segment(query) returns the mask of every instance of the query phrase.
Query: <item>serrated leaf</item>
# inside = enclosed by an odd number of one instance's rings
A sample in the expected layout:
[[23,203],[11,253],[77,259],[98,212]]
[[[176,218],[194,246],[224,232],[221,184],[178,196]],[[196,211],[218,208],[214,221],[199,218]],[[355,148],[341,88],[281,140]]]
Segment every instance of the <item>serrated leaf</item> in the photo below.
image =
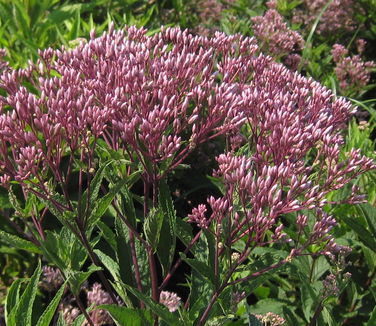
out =
[[85,320],[86,319],[84,315],[82,314],[77,317],[76,318],[71,326],[81,326]]
[[33,253],[41,254],[42,253],[41,249],[37,247],[34,243],[31,242],[21,238],[15,235],[7,233],[1,230],[0,231],[0,240],[4,242],[13,247]]
[[170,325],[180,325],[181,323],[178,317],[176,316],[172,313],[167,310],[167,308],[157,303],[147,296],[135,289],[127,285],[125,285],[127,289],[147,306],[152,310],[152,312],[156,314],[162,319]]
[[342,220],[359,236],[359,240],[372,250],[376,252],[376,241],[372,234],[362,225],[353,218],[342,216]]
[[165,182],[161,182],[159,188],[159,202],[160,208],[163,213],[164,217],[162,220],[161,233],[163,236],[159,238],[157,253],[162,266],[163,271],[163,275],[166,275],[170,268],[172,261],[174,257],[176,242],[176,212],[174,208],[173,203],[168,186]]
[[360,204],[356,205],[356,208],[360,215],[364,217],[367,222],[367,224],[374,238],[376,238],[376,208],[367,203],[363,203],[365,204]]
[[12,284],[9,289],[7,295],[5,305],[5,320],[7,325],[8,323],[8,317],[10,312],[17,304],[19,300],[20,288],[22,284],[26,280],[22,279],[16,279]]
[[181,254],[182,260],[184,261],[197,271],[199,274],[205,277],[207,281],[208,281],[212,284],[214,284],[214,279],[215,279],[213,270],[205,263],[196,259],[188,258],[182,253]]
[[64,283],[60,288],[48,306],[40,317],[38,321],[36,326],[49,326],[54,316],[56,310],[59,304],[64,292],[66,284],[66,282],[64,282]]
[[164,218],[163,213],[160,209],[152,208],[149,213],[145,221],[144,226],[144,231],[146,238],[148,242],[154,250],[156,250],[158,245],[161,231],[162,227],[163,219]]
[[127,219],[132,226],[136,228],[136,220],[137,220],[136,216],[136,212],[133,201],[132,195],[130,192],[128,187],[123,187],[121,191],[122,196],[121,199],[122,205],[126,214]]
[[132,309],[115,305],[101,305],[96,308],[107,310],[111,316],[118,326],[145,326],[152,325],[153,321],[152,316],[148,312],[148,311],[136,309]]
[[87,280],[90,275],[96,271],[101,270],[101,268],[97,266],[93,265],[92,264],[86,272],[69,270],[67,271],[66,272],[71,291],[74,293],[72,294],[78,295],[80,291],[82,283]]
[[186,247],[189,243],[191,239],[192,241],[192,228],[190,224],[180,219],[176,219],[176,233],[178,237],[183,243]]
[[[107,163],[100,166],[96,172],[96,173],[93,179],[91,180],[90,187],[89,209],[94,207],[94,204],[98,197],[100,187],[105,174],[105,170],[107,167],[111,162],[107,162]],[[80,213],[81,217],[83,215],[87,205],[88,198],[88,190],[86,189],[82,195],[81,200],[81,201],[78,206],[79,208],[80,206]]]
[[312,313],[313,307],[317,300],[316,296],[314,292],[311,288],[311,284],[304,282],[301,287],[301,300],[302,304],[301,305],[303,312],[305,318],[307,322],[309,322],[312,315]]
[[107,242],[110,246],[112,250],[116,253],[117,251],[116,235],[115,234],[109,226],[108,226],[104,223],[100,221],[100,222],[97,223],[97,225],[101,232],[103,237]]
[[89,227],[96,224],[98,221],[104,214],[107,210],[109,206],[112,202],[116,195],[120,192],[122,187],[123,187],[127,184],[128,180],[126,179],[122,179],[113,186],[106,195],[101,198],[95,202],[94,207],[88,220],[88,223]]
[[127,295],[125,289],[123,289],[122,285],[123,283],[120,274],[120,268],[118,263],[112,259],[112,258],[101,251],[96,249],[94,251],[97,256],[113,277],[114,281],[113,285],[115,289],[123,301],[127,303],[128,307],[129,305],[133,306],[132,305]]
[[334,326],[338,325],[333,318],[333,314],[329,312],[329,311],[325,306],[322,311],[322,316],[324,320],[325,324],[325,325],[330,326]]
[[31,321],[32,323],[32,310],[38,288],[38,283],[40,276],[42,272],[41,269],[41,264],[39,260],[38,265],[27,286],[20,299],[14,308],[10,311],[7,322],[7,326],[32,326]]
[[283,309],[283,315],[288,323],[288,325],[299,325],[301,324],[297,319],[295,315],[291,309],[286,306],[284,306]]

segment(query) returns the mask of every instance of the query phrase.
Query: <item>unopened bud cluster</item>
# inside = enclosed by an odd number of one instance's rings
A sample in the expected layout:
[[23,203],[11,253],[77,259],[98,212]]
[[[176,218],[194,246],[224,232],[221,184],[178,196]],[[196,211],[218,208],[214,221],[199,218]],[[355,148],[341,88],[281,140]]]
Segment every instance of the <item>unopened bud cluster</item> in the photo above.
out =
[[[228,36],[218,32],[211,38],[193,35],[175,28],[167,28],[152,36],[147,36],[146,30],[130,27],[116,32],[112,27],[98,39],[93,32],[91,40],[73,49],[47,50],[40,52],[41,60],[22,70],[6,69],[0,76],[0,87],[6,95],[0,97],[0,179],[5,187],[15,180],[21,183],[26,191],[33,186],[37,195],[49,199],[51,191],[45,182],[53,177],[57,183],[64,183],[67,178],[61,167],[64,155],[80,160],[90,174],[95,174],[94,157],[95,146],[99,141],[142,165],[145,180],[155,182],[180,164],[199,145],[221,135],[243,135],[230,146],[232,150],[217,156],[218,168],[213,175],[223,180],[226,192],[220,198],[209,197],[208,205],[200,204],[188,218],[202,228],[214,227],[219,240],[228,247],[246,236],[249,245],[263,245],[273,241],[289,241],[279,220],[280,215],[305,210],[317,210],[317,219],[309,233],[308,243],[326,242],[330,240],[329,233],[336,221],[319,209],[327,204],[326,195],[340,188],[363,172],[375,168],[373,161],[361,155],[360,150],[352,150],[344,161],[339,153],[344,142],[342,134],[349,116],[354,110],[350,103],[341,98],[337,98],[327,89],[316,82],[291,71],[268,56],[259,53],[255,39],[237,35]],[[277,42],[286,50],[291,49],[300,41],[290,31],[286,41]],[[298,229],[307,228],[307,218],[300,216],[297,222]],[[241,263],[247,255],[240,252],[237,262]],[[221,238],[225,226],[227,239]],[[269,239],[264,236],[270,232],[274,235]],[[236,151],[241,146],[241,154]]]

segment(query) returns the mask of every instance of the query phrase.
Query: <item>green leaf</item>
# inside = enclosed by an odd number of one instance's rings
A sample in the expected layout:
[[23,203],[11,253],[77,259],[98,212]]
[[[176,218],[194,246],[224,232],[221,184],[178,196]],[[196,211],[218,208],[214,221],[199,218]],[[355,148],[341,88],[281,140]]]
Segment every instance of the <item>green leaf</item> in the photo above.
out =
[[178,237],[183,243],[186,247],[192,239],[192,226],[188,223],[187,222],[180,219],[176,219],[176,233]]
[[32,310],[38,288],[38,283],[40,276],[42,272],[41,269],[41,264],[39,260],[37,268],[31,278],[30,281],[17,304],[16,305],[9,314],[7,322],[7,326],[32,326],[31,322],[32,322]]
[[94,251],[100,260],[103,264],[108,270],[111,274],[114,280],[114,284],[113,285],[115,289],[123,301],[127,303],[128,306],[132,304],[127,296],[125,289],[123,289],[121,285],[123,284],[120,274],[120,268],[118,263],[114,261],[111,257],[105,254],[101,251],[96,249]]
[[[128,262],[132,261],[131,249],[130,242],[131,242],[129,232],[126,226],[120,219],[116,219],[115,221],[117,250],[116,254],[117,260],[119,264],[122,282],[131,286],[136,286],[134,266]],[[140,249],[140,253],[143,253],[144,257],[138,254],[137,255],[138,262],[140,267],[141,276],[142,284],[149,283],[148,267],[148,263],[145,250]],[[138,300],[132,295],[129,296],[132,301],[134,306],[138,305]],[[138,240],[134,240],[135,247],[137,252],[137,248],[140,247]],[[146,289],[150,289],[150,286],[147,284]]]
[[128,187],[123,187],[121,191],[121,201],[125,215],[130,224],[134,227],[136,227],[136,220],[137,220],[136,216],[136,212],[133,201],[132,195],[130,192]]
[[285,318],[289,326],[290,325],[299,325],[301,324],[297,319],[295,315],[289,307],[285,306],[283,308],[283,315]]
[[200,275],[204,276],[211,284],[214,284],[214,273],[212,269],[206,264],[203,262],[196,259],[187,258],[182,252],[181,255],[183,261],[184,261],[197,271]]
[[12,284],[9,289],[8,292],[6,299],[5,306],[5,319],[7,325],[9,323],[8,318],[10,311],[16,306],[19,301],[19,298],[20,288],[25,279],[16,279]]
[[162,221],[161,231],[162,237],[160,237],[157,250],[158,256],[162,266],[163,272],[163,276],[167,274],[169,270],[174,257],[176,242],[176,212],[174,208],[173,203],[168,185],[164,181],[159,184],[159,202],[160,208],[163,213],[164,217]]
[[56,310],[59,304],[64,292],[66,284],[66,281],[60,288],[46,309],[40,317],[36,326],[49,326],[54,316]]
[[376,241],[373,235],[361,224],[355,218],[345,217],[347,216],[342,216],[342,220],[358,235],[361,242],[362,242],[373,251],[376,251]]
[[34,253],[41,254],[42,252],[35,244],[29,241],[23,239],[15,235],[7,233],[1,230],[0,231],[0,240],[15,248],[28,251],[29,252]]
[[144,226],[144,232],[147,240],[154,250],[156,250],[159,240],[162,227],[163,219],[164,218],[163,213],[160,209],[152,208],[149,213],[145,221]]
[[108,226],[104,223],[100,221],[97,224],[97,225],[101,232],[103,237],[111,247],[111,248],[116,254],[117,250],[116,236],[115,234],[109,226]]
[[118,326],[145,326],[152,325],[153,321],[151,314],[148,311],[136,309],[132,309],[115,305],[101,305],[96,308],[99,309],[103,309],[108,311]]
[[322,311],[322,315],[323,319],[324,319],[325,325],[330,326],[335,326],[339,324],[333,319],[333,313],[331,313],[325,306]]
[[302,301],[301,308],[302,306],[304,316],[307,322],[309,322],[312,315],[312,311],[314,306],[317,302],[317,298],[314,291],[312,290],[311,285],[311,284],[307,282],[303,282],[301,286],[301,303]]
[[260,321],[255,315],[251,314],[248,315],[248,320],[249,326],[263,326],[263,325]]
[[157,303],[147,296],[146,296],[132,287],[125,285],[128,290],[135,295],[138,299],[142,301],[156,314],[162,319],[170,325],[181,325],[179,318],[172,313],[167,310],[167,308]]
[[[105,170],[107,167],[111,162],[107,162],[107,163],[100,166],[96,172],[96,173],[93,179],[91,180],[90,187],[89,209],[93,208],[96,201],[98,197],[99,190],[103,180],[105,174]],[[81,202],[79,202],[78,207],[80,207],[80,213],[81,217],[84,213],[87,205],[88,198],[88,190],[86,189],[82,195],[81,200]]]
[[85,249],[81,243],[71,231],[65,227],[61,227],[60,233],[47,231],[45,241],[41,242],[41,248],[44,254],[50,262],[56,264],[65,274],[65,270],[80,270],[85,261],[87,257],[87,253]]
[[73,293],[73,294],[78,295],[80,291],[82,283],[87,280],[90,275],[96,271],[101,270],[101,268],[97,266],[93,265],[91,265],[88,270],[88,271],[84,272],[80,271],[67,270],[66,274],[67,274],[69,285],[70,283],[70,288]]
[[289,302],[284,300],[278,299],[262,299],[264,300],[259,300],[256,304],[251,306],[250,308],[252,313],[255,314],[265,314],[269,312],[272,312],[276,314],[281,315],[283,314],[283,308],[284,306],[289,304]]
[[76,318],[71,326],[81,326],[85,320],[86,319],[84,315],[82,314],[80,315]]
[[128,182],[128,180],[126,179],[122,179],[113,186],[106,195],[95,202],[94,207],[90,216],[88,222],[89,227],[96,224],[98,221],[104,214],[107,210],[109,206],[112,202],[115,197]]
[[372,206],[368,203],[363,203],[365,204],[360,204],[356,205],[356,208],[360,215],[364,217],[367,222],[367,224],[374,238],[376,238],[376,208]]
[[371,313],[366,325],[367,326],[372,326],[376,325],[376,306],[375,306]]

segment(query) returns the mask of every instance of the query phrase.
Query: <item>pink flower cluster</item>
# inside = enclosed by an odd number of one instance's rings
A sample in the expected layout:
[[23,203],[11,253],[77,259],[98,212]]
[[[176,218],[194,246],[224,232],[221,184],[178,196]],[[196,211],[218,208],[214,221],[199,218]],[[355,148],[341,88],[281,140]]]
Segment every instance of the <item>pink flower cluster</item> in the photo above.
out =
[[229,0],[225,2],[218,0],[197,0],[199,1],[193,0],[195,1],[191,1],[192,5],[192,10],[197,11],[198,15],[198,19],[200,23],[198,25],[194,30],[196,32],[201,35],[211,35],[217,30],[215,26],[218,24],[221,19],[223,11],[229,7],[229,4],[235,2],[235,0]]
[[41,284],[43,288],[50,292],[55,291],[63,284],[64,280],[64,279],[59,269],[49,266],[43,266],[42,270],[43,272],[43,276]]
[[[112,304],[113,302],[110,296],[107,292],[103,290],[101,284],[97,283],[94,283],[90,291],[87,292],[87,296],[88,306],[97,306],[105,304]],[[113,324],[113,321],[109,314],[105,310],[99,309],[90,311],[90,317],[95,325],[98,326],[104,325]]]
[[[323,14],[317,27],[317,32],[320,34],[326,34],[344,31],[353,31],[358,25],[354,17],[357,10],[359,10],[356,5],[356,1],[352,0],[333,0]],[[303,0],[301,7],[294,12],[293,22],[296,23],[311,27],[312,25],[328,2],[327,0]]]
[[179,306],[181,303],[181,298],[175,293],[167,291],[162,291],[160,294],[160,303],[166,307],[167,307],[170,312],[174,312],[174,311],[178,310]]
[[279,14],[277,10],[273,8],[274,3],[270,2],[268,7],[272,7],[262,16],[257,16],[252,18],[254,34],[261,46],[261,50],[271,55],[276,58],[286,57],[284,56],[292,55],[288,60],[288,64],[294,68],[300,63],[300,56],[294,52],[302,50],[305,42],[299,33],[290,29],[284,21],[283,17]]
[[345,91],[358,91],[360,90],[369,83],[370,79],[371,72],[376,66],[375,62],[371,61],[365,61],[361,58],[361,54],[364,50],[365,44],[365,40],[357,40],[357,46],[359,54],[355,55],[349,56],[349,51],[342,45],[338,44],[334,44],[332,50],[333,61],[336,63],[335,72],[340,84],[340,87]]
[[[204,204],[194,209],[189,217],[190,221],[197,223],[200,227],[211,228],[222,242],[230,246],[247,236],[247,244],[239,261],[245,260],[254,246],[263,246],[273,241],[288,240],[283,232],[283,224],[279,224],[279,219],[283,214],[305,210],[316,210],[316,221],[308,233],[307,244],[329,243],[331,239],[330,231],[337,222],[319,209],[327,204],[326,195],[332,191],[340,188],[360,174],[376,167],[373,161],[361,155],[360,150],[352,150],[346,160],[341,159],[340,148],[344,141],[341,132],[349,115],[353,110],[350,103],[341,98],[335,98],[331,92],[313,80],[305,78],[266,58],[262,64],[257,65],[251,82],[238,86],[238,92],[242,94],[243,102],[241,112],[246,116],[248,145],[243,146],[242,155],[232,151],[217,157],[218,169],[213,175],[222,179],[225,186],[225,194],[218,198],[208,197],[209,210]],[[308,217],[302,215],[297,220],[297,229],[302,230],[307,227]],[[353,195],[348,201],[355,202],[359,196]],[[222,233],[222,225],[227,225],[227,233]],[[274,234],[271,238],[265,237],[270,231]]]
[[[185,31],[169,28],[153,36],[146,36],[146,30],[132,27],[119,31],[110,30],[98,39],[92,33],[92,39],[72,50],[56,50],[48,49],[40,53],[42,59],[26,69],[6,71],[0,76],[0,86],[8,94],[0,99],[1,112],[0,119],[0,162],[1,180],[5,187],[9,180],[34,180],[44,194],[49,192],[43,184],[49,170],[60,183],[69,177],[61,174],[60,164],[64,155],[77,156],[88,165],[88,170],[93,169],[93,152],[98,138],[102,138],[109,146],[116,150],[122,149],[130,154],[131,159],[138,159],[144,167],[146,177],[150,179],[159,177],[155,167],[164,164],[164,169],[169,170],[178,165],[198,144],[238,128],[244,121],[244,116],[239,110],[242,98],[235,90],[237,82],[251,74],[249,70],[260,60],[254,56],[257,47],[252,40],[239,35],[230,37],[218,32],[214,38],[194,36]],[[237,69],[244,70],[234,79],[227,78]],[[33,86],[33,90],[26,88],[25,83]],[[218,83],[218,73],[223,81]]]
[[275,326],[279,326],[284,325],[286,321],[285,320],[284,318],[274,313],[270,312],[267,313],[262,315],[257,314],[256,317],[257,318],[264,324],[262,325]]
[[[0,98],[0,178],[4,187],[14,179],[41,197],[51,199],[52,185],[69,183],[71,168],[62,169],[62,159],[66,155],[71,163],[79,159],[90,174],[95,172],[95,149],[98,142],[104,143],[143,167],[143,181],[153,185],[182,162],[199,145],[221,135],[228,135],[232,150],[217,157],[219,168],[214,174],[223,179],[226,189],[224,197],[207,199],[211,210],[210,217],[206,206],[202,205],[192,211],[190,220],[205,228],[214,225],[217,236],[221,236],[223,220],[231,227],[224,242],[229,246],[248,234],[247,250],[254,244],[261,245],[266,244],[265,235],[270,230],[274,235],[272,241],[279,241],[286,238],[278,217],[286,213],[323,207],[326,203],[325,194],[342,187],[360,174],[376,166],[356,150],[351,151],[345,161],[340,159],[340,148],[343,142],[341,131],[353,109],[348,101],[334,97],[329,90],[273,61],[271,57],[259,53],[254,39],[238,35],[229,36],[217,32],[213,38],[195,36],[175,28],[167,28],[152,36],[146,36],[146,30],[130,27],[120,31],[110,30],[97,39],[92,32],[91,40],[71,50],[46,50],[41,53],[41,60],[25,69],[4,71],[0,76],[0,86],[7,94]],[[336,222],[318,209],[317,223],[312,230],[308,244],[328,240],[327,234]],[[275,40],[284,51],[293,50],[301,38],[287,31],[286,38]],[[282,29],[286,28],[271,9],[267,15]],[[265,30],[273,35],[275,29],[264,22]],[[245,141],[241,155],[234,151]],[[244,260],[249,253],[246,249],[238,261]],[[65,196],[69,198],[69,194],[62,188]],[[48,182],[52,175],[54,182]]]

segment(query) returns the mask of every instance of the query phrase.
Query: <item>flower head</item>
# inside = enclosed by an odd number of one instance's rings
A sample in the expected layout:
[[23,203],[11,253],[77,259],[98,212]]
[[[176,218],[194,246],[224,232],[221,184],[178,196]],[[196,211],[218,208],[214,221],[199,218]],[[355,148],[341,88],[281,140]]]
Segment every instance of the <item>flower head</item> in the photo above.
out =
[[181,298],[177,296],[177,294],[172,292],[166,291],[162,291],[160,294],[160,303],[166,307],[167,307],[170,312],[172,312],[176,311],[181,303]]

